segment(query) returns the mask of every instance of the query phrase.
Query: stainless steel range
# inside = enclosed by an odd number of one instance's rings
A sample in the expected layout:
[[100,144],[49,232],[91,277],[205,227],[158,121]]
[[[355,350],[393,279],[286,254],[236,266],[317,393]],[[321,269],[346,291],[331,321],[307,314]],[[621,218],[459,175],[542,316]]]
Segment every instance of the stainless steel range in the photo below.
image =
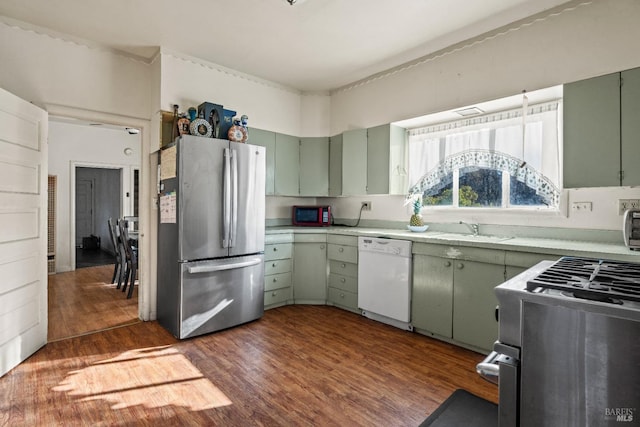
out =
[[529,427],[552,426],[572,427],[611,426],[640,426],[640,264],[587,258],[564,257],[555,262],[544,261],[494,289],[499,302],[499,340],[494,346],[494,351],[478,367],[478,372],[486,378],[499,384],[499,418],[501,427]]

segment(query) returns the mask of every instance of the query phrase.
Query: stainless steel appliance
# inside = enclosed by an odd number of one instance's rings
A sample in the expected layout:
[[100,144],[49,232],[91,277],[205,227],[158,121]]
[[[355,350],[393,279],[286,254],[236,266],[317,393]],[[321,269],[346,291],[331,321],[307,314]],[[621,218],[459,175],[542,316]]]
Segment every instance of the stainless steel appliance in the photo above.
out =
[[640,250],[640,210],[634,209],[630,209],[625,212],[623,220],[623,231],[624,241],[626,246],[633,250]]
[[331,221],[331,206],[301,206],[297,205],[292,207],[292,224],[298,226],[329,226]]
[[640,298],[640,264],[587,258],[564,257],[556,262],[544,261],[494,289],[499,302],[499,340],[494,347],[494,351],[478,367],[478,372],[499,383],[499,415],[501,427],[518,427],[558,426],[567,427],[604,426],[640,426]]
[[265,224],[265,148],[217,139],[189,136],[182,136],[161,151],[159,168],[158,277],[157,317],[159,322],[175,336],[182,339],[223,329],[260,318],[264,310],[264,246]]

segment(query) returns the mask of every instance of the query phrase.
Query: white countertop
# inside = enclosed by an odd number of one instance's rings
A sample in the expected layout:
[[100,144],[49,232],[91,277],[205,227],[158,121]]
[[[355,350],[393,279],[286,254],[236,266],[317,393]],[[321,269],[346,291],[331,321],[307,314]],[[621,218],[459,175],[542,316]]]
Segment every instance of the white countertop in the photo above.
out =
[[419,233],[398,229],[382,229],[338,226],[326,227],[309,227],[279,226],[277,227],[267,227],[266,235],[294,233],[299,234],[316,234],[321,233],[360,236],[377,236],[411,241],[421,243],[500,249],[510,251],[526,252],[548,254],[581,256],[599,258],[609,258],[633,262],[640,262],[640,251],[632,251],[625,246],[621,240],[620,244],[570,240],[524,237],[490,236],[427,231]]

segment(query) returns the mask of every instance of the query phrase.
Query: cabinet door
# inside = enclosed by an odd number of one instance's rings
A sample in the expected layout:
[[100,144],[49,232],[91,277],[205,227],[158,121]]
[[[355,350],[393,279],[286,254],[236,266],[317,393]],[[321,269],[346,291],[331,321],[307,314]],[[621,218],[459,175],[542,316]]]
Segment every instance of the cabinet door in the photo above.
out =
[[327,137],[311,137],[300,139],[300,189],[299,194],[302,196],[329,196],[329,142]]
[[413,258],[413,288],[411,313],[413,326],[420,329],[448,338],[452,338],[453,294],[453,273],[451,260],[430,256],[416,254]]
[[491,351],[494,343],[498,336],[498,323],[495,317],[495,310],[498,304],[494,291],[495,287],[504,282],[505,270],[504,265],[492,264],[470,261],[452,260],[454,267],[454,292],[453,339],[486,351]]
[[342,161],[343,141],[342,134],[340,134],[330,138],[329,153],[329,195],[334,197],[342,195]]
[[325,304],[327,297],[327,270],[326,243],[294,243],[294,265],[293,269],[294,297],[295,303]]
[[390,141],[389,124],[367,129],[367,194],[389,194],[390,146]]
[[342,195],[365,195],[367,191],[367,133],[366,129],[349,130],[343,133],[342,172]]
[[260,130],[262,129],[249,128],[249,136],[248,143],[265,147],[266,149],[266,195],[275,195],[275,164],[276,142],[275,132]]
[[299,195],[299,171],[300,159],[299,154],[300,146],[300,142],[298,138],[293,136],[276,133],[275,176],[275,189],[274,194],[284,196],[295,196]]
[[620,73],[615,73],[564,85],[563,99],[564,111],[563,119],[564,125],[563,155],[564,159],[564,188],[612,186],[620,185],[619,173],[620,169]]
[[640,185],[640,168],[639,164],[640,156],[640,68],[622,71],[621,106],[621,120],[622,168],[623,174],[622,185],[627,186],[631,186]]

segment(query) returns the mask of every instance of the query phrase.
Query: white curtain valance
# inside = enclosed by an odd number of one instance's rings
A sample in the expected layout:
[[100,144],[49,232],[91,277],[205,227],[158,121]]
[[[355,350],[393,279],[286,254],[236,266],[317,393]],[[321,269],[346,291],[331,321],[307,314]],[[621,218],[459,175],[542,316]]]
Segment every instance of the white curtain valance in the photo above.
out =
[[559,126],[560,100],[526,107],[526,113],[523,120],[523,109],[507,111],[474,118],[416,129],[409,131],[409,180],[410,184],[409,195],[421,193],[438,185],[451,171],[467,166],[485,167],[505,171],[534,190],[551,206],[557,206],[559,202],[561,175],[560,137]]

